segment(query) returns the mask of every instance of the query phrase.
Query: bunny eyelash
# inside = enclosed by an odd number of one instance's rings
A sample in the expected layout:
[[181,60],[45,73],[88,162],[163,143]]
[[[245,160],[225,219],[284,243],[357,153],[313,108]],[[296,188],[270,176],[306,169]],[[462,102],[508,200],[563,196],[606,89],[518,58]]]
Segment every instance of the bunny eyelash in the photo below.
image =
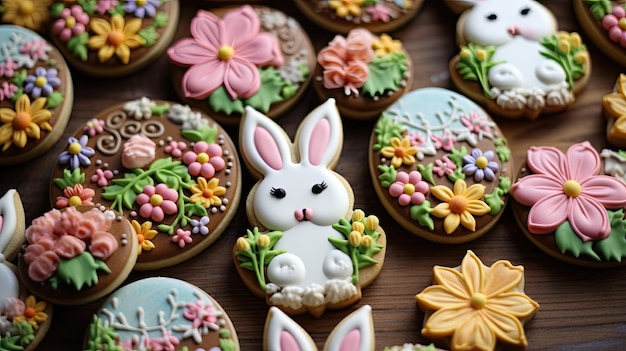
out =
[[279,199],[281,199],[285,197],[286,195],[286,191],[282,188],[276,188],[272,187],[270,191],[270,194],[275,197]]
[[314,194],[319,194],[323,191],[328,188],[328,184],[327,186],[326,182],[323,181],[320,183],[316,183],[318,184],[313,185],[312,189],[311,189]]

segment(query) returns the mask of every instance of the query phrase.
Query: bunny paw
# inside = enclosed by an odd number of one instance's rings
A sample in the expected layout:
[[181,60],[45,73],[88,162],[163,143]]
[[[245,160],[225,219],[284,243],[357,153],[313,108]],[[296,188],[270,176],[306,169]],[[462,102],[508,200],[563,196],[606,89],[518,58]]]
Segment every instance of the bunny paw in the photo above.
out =
[[552,60],[545,60],[535,67],[535,73],[538,79],[546,85],[559,84],[566,80],[566,74],[563,68],[556,62]]
[[344,253],[338,250],[332,250],[327,254],[323,264],[323,270],[326,276],[331,279],[342,279],[347,278],[352,276],[354,269],[351,261],[349,257]]
[[512,64],[507,63],[503,63],[495,66],[489,70],[488,76],[488,80],[491,85],[499,88],[503,90],[507,90],[515,88],[522,87],[524,80],[523,76],[519,69]]
[[275,284],[282,287],[289,285],[298,285],[304,280],[306,272],[304,263],[298,256],[289,253],[285,253],[275,257],[268,265],[267,270],[267,274],[270,281]]

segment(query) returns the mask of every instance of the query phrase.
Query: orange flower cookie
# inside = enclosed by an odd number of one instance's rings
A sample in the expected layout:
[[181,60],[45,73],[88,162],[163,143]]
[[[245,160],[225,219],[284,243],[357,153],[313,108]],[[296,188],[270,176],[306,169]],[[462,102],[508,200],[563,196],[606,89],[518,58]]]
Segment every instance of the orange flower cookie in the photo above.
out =
[[617,0],[573,0],[572,2],[575,14],[581,26],[586,34],[603,53],[622,66],[626,66],[626,31],[623,24],[626,17],[626,7],[623,1]]
[[59,208],[88,204],[113,208],[129,219],[138,235],[139,244],[136,270],[151,270],[173,265],[195,256],[214,242],[226,228],[236,212],[241,192],[241,175],[236,148],[224,129],[205,115],[186,106],[170,102],[153,100],[143,97],[108,109],[89,121],[67,140],[66,150],[62,152],[53,171],[50,194],[52,206]]
[[425,88],[409,92],[386,110],[382,114],[374,129],[370,140],[369,167],[375,190],[381,202],[396,221],[409,231],[428,240],[443,243],[461,243],[476,239],[491,229],[500,218],[506,205],[511,179],[512,159],[506,140],[497,126],[485,111],[469,99],[452,91],[439,88]]
[[626,74],[620,74],[615,86],[615,91],[604,96],[602,100],[602,108],[604,116],[607,120],[607,141],[614,146],[622,148],[626,148]]
[[36,33],[24,28],[10,25],[2,25],[0,29],[0,107],[0,166],[26,162],[45,152],[55,144],[63,133],[68,122],[73,105],[73,84],[69,70],[60,53]]
[[72,66],[87,74],[99,77],[112,77],[128,75],[141,69],[161,56],[174,36],[178,24],[179,0],[133,0],[121,1],[101,0],[73,1],[57,0],[50,7],[51,22],[50,33],[52,40]]
[[464,350],[492,350],[501,348],[508,349],[525,349],[528,343],[522,326],[534,316],[539,306],[536,302],[524,294],[524,267],[514,266],[508,261],[502,260],[496,262],[490,267],[485,265],[472,251],[468,251],[459,267],[452,268],[437,266],[433,268],[433,285],[426,288],[416,296],[417,304],[425,313],[422,335],[448,346],[451,351]]

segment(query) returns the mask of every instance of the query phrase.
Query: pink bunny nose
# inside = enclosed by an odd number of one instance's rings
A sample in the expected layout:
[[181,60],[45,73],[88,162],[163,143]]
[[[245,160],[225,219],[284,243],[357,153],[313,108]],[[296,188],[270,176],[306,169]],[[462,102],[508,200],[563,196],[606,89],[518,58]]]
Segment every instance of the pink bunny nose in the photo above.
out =
[[519,29],[515,26],[511,27],[510,26],[507,30],[509,34],[513,36],[521,34]]
[[294,214],[295,218],[299,221],[307,221],[311,219],[312,218],[312,214],[313,212],[311,208],[302,208],[304,209],[295,210]]

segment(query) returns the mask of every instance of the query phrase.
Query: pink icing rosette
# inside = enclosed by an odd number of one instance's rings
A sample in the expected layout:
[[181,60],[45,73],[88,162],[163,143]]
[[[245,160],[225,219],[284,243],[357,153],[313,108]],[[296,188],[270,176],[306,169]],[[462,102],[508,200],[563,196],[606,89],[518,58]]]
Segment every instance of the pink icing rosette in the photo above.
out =
[[156,144],[147,137],[142,134],[136,134],[129,139],[124,145],[121,160],[123,166],[129,169],[140,168],[148,165],[155,159],[156,149]]

